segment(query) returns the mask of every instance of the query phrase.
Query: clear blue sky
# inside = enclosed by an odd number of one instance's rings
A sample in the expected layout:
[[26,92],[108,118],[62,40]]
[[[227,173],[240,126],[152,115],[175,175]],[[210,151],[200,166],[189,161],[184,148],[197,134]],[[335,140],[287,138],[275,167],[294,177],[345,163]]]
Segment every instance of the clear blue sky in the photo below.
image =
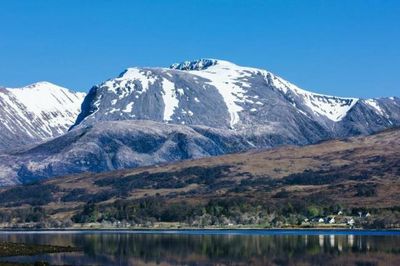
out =
[[287,1],[281,0],[272,1],[197,0],[144,1],[34,0],[29,1],[0,0],[0,85],[11,87],[21,86],[38,81],[45,80],[76,90],[86,91],[93,85],[117,75],[129,66],[167,66],[174,62],[205,57],[225,59],[243,65],[267,69],[308,90],[342,96],[370,97],[400,95],[400,1],[378,0]]

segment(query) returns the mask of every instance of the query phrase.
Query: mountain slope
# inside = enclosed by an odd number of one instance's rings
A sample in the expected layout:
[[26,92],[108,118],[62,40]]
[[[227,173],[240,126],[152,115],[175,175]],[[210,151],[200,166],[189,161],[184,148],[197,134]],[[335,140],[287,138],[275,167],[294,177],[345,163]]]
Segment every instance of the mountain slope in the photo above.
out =
[[[75,215],[75,221],[82,222],[125,220],[132,223],[163,222],[180,222],[198,226],[202,225],[237,224],[269,224],[273,226],[280,226],[286,222],[293,225],[303,222],[305,218],[311,218],[317,215],[336,215],[339,210],[358,219],[359,212],[372,214],[370,218],[357,220],[365,226],[382,227],[399,227],[399,213],[398,209],[400,182],[400,129],[393,129],[369,136],[329,141],[303,147],[285,147],[192,160],[188,160],[167,165],[128,169],[97,174],[89,173],[52,179],[38,184],[0,189],[0,204],[4,217],[20,217],[22,207],[30,209],[29,204],[42,207],[48,215],[42,219],[67,221]],[[40,199],[29,191],[41,190]]]
[[[303,90],[268,71],[254,68],[242,67],[226,61],[211,59],[201,59],[196,61],[189,61],[173,65],[169,68],[129,68],[118,77],[93,87],[84,101],[82,110],[74,126],[94,124],[98,121],[130,120],[134,119],[159,121],[160,122],[191,125],[203,125],[211,127],[237,130],[272,125],[288,129],[291,133],[301,138],[307,138],[309,144],[327,138],[371,133],[400,124],[400,98],[389,98],[365,100],[354,98],[347,98],[317,94]],[[373,119],[380,122],[371,123]]]
[[47,82],[40,82],[21,88],[0,88],[0,149],[5,148],[12,148],[26,144],[30,144],[61,135],[73,124],[80,111],[81,104],[85,95],[84,93],[77,93]]
[[301,140],[282,129],[274,129],[270,127],[260,128],[256,130],[246,130],[236,131],[199,126],[191,126],[168,124],[146,120],[134,120],[130,121],[116,121],[100,122],[90,126],[77,128],[59,137],[38,145],[10,152],[3,152],[0,156],[0,186],[31,182],[40,179],[82,172],[99,172],[150,165],[175,161],[213,156],[242,151],[254,148],[269,148],[284,142],[297,145],[308,140]]
[[391,127],[399,125],[400,117],[400,100],[396,97],[390,97],[388,98],[381,98],[375,99],[359,100],[342,120],[335,125],[339,136],[360,135],[365,135]]

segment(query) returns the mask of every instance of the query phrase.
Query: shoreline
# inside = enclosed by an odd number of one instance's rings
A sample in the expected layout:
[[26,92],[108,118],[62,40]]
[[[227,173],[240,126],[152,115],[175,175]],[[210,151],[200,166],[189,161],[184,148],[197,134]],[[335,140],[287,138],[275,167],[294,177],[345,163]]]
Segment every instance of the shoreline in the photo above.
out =
[[181,228],[177,229],[173,228],[67,228],[63,229],[57,228],[36,229],[28,228],[27,229],[19,228],[17,229],[0,229],[0,234],[10,234],[14,233],[21,234],[59,233],[63,234],[96,233],[115,233],[138,234],[180,234],[201,235],[205,235],[209,234],[214,235],[230,235],[228,234],[237,235],[272,235],[276,234],[289,235],[318,235],[322,234],[349,235],[363,235],[367,234],[376,235],[385,235],[389,234],[400,235],[400,229],[368,229],[356,228],[352,229],[348,228],[264,228],[266,229],[260,228]]

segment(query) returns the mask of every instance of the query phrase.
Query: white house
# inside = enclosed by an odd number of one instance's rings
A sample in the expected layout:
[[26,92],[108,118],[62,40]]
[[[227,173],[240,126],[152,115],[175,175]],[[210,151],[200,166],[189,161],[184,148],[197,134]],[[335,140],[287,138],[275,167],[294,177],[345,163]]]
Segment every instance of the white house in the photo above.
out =
[[347,223],[348,225],[353,226],[355,222],[353,218],[352,218],[348,220]]

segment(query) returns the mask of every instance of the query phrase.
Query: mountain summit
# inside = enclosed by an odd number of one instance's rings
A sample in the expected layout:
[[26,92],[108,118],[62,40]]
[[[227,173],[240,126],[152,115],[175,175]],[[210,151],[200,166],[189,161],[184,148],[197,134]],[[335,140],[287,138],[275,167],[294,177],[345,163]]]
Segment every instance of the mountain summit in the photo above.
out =
[[189,125],[201,125],[218,128],[238,130],[261,127],[268,127],[273,131],[283,127],[289,128],[292,133],[311,142],[330,137],[338,137],[361,134],[368,134],[400,123],[400,98],[362,99],[331,96],[310,92],[301,88],[266,70],[240,66],[227,61],[215,59],[201,59],[173,64],[168,68],[129,68],[117,77],[106,81],[92,88],[84,101],[81,112],[74,126],[90,125],[100,121],[135,120],[151,120],[161,122]]
[[221,64],[222,61],[221,60],[211,59],[198,59],[200,60],[190,61],[186,61],[179,63],[172,64],[170,67],[171,69],[184,70],[203,70],[209,67],[218,64],[216,63]]

